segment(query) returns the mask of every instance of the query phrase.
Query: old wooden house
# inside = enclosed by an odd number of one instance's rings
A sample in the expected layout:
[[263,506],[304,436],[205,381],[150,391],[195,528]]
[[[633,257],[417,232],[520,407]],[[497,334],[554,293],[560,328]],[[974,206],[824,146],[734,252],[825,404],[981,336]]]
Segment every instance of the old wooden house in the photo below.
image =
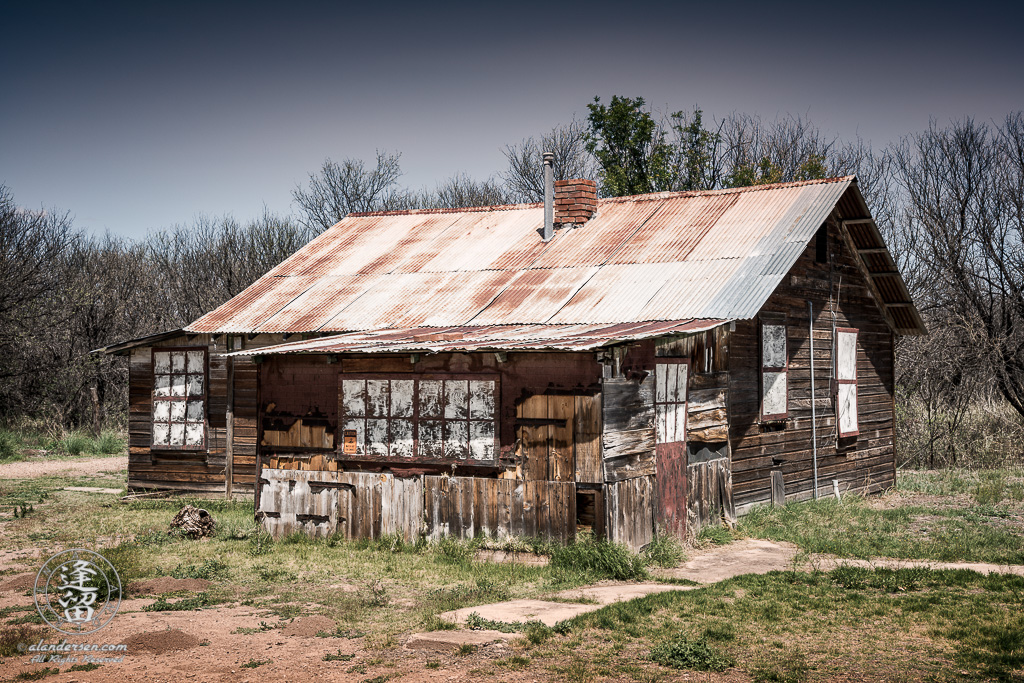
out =
[[593,181],[560,181],[545,204],[349,215],[223,306],[178,331],[110,347],[107,351],[130,354],[130,486],[254,495],[257,517],[276,535],[299,529],[317,535],[524,535],[566,540],[584,528],[639,549],[660,528],[679,535],[774,500],[802,500],[824,491],[878,492],[895,484],[893,358],[896,335],[923,333],[922,322],[852,176],[825,180],[723,190],[598,199]]

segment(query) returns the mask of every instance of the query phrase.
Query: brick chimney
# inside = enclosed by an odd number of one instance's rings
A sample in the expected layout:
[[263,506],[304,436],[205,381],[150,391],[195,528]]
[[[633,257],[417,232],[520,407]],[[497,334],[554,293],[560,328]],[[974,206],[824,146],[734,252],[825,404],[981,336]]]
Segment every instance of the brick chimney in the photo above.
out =
[[584,223],[596,213],[597,194],[596,181],[584,179],[572,179],[555,181],[554,186],[554,223],[564,225],[579,225]]

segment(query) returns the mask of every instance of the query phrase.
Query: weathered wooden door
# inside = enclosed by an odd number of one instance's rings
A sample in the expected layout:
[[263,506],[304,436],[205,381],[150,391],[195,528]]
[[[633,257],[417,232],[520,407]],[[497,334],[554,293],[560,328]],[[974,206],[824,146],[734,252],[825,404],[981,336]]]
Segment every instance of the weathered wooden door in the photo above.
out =
[[522,456],[521,477],[527,480],[572,481],[583,483],[602,483],[603,475],[600,448],[600,396],[580,395],[535,395],[527,398],[517,406],[517,432]]
[[657,521],[669,533],[683,537],[686,531],[687,505],[686,419],[687,413],[687,387],[689,372],[689,363],[688,359],[658,358],[656,365],[655,390],[657,507]]
[[542,395],[529,396],[517,406],[517,434],[522,454],[521,477],[528,480],[573,481],[575,464],[573,443],[574,397],[570,395]]

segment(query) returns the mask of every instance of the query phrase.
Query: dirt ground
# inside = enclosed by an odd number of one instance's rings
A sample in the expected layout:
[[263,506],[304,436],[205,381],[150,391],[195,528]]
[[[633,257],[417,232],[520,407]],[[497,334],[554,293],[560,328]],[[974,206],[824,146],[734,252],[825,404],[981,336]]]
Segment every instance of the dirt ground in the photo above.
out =
[[[102,630],[88,637],[67,637],[68,643],[125,644],[129,648],[122,662],[107,663],[93,671],[70,671],[71,662],[61,666],[62,673],[46,677],[54,682],[121,681],[171,682],[180,680],[267,682],[307,680],[348,681],[456,681],[479,679],[478,670],[489,660],[506,658],[523,650],[520,642],[504,639],[478,646],[470,655],[404,648],[401,642],[382,648],[379,643],[366,643],[364,638],[326,637],[316,635],[335,631],[336,623],[327,617],[315,616],[283,621],[267,612],[236,604],[194,611],[146,612],[142,610],[153,598],[125,599],[117,616]],[[725,546],[695,551],[684,565],[657,574],[711,583],[743,573],[761,573],[794,568],[795,547],[789,544],[745,538]],[[35,575],[27,573],[8,577],[0,585],[0,608],[16,605],[32,606],[31,585]],[[751,679],[735,671],[719,674],[664,671],[663,680],[746,681]],[[5,662],[4,679],[44,667],[26,656]],[[503,672],[501,679],[510,683],[549,680],[542,669]],[[840,563],[860,563],[819,556],[797,566],[806,570],[831,568]],[[135,587],[148,590],[178,587],[177,580],[166,577]],[[54,630],[39,631],[32,642],[41,637],[48,643],[61,642]],[[969,566],[983,570],[1001,570],[1024,574],[1024,567]],[[874,562],[872,566],[908,566],[908,561]],[[336,657],[331,661],[323,660],[328,653]],[[924,563],[936,568],[943,563]]]
[[111,456],[110,457],[78,458],[65,460],[33,459],[10,463],[0,464],[0,479],[19,479],[61,474],[82,475],[89,475],[98,472],[116,472],[126,469],[128,465],[128,456]]

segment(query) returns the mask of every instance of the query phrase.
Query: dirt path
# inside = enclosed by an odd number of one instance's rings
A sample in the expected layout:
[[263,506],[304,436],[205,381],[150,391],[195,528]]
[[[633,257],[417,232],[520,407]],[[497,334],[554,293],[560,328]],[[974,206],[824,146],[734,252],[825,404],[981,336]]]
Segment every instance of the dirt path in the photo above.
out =
[[88,475],[100,472],[117,472],[128,467],[128,456],[89,457],[63,460],[52,460],[36,459],[17,462],[0,465],[0,479],[21,479],[60,474]]
[[985,573],[1003,573],[1024,576],[1024,566],[974,562],[947,562],[884,558],[864,560],[821,555],[812,555],[798,563],[795,560],[798,549],[794,544],[756,539],[743,539],[724,546],[720,546],[697,552],[691,559],[679,567],[651,571],[657,577],[686,579],[706,584],[714,583],[743,574],[763,574],[775,570],[829,571],[841,566],[853,566],[869,568],[897,568],[920,567],[935,569],[965,569]]

